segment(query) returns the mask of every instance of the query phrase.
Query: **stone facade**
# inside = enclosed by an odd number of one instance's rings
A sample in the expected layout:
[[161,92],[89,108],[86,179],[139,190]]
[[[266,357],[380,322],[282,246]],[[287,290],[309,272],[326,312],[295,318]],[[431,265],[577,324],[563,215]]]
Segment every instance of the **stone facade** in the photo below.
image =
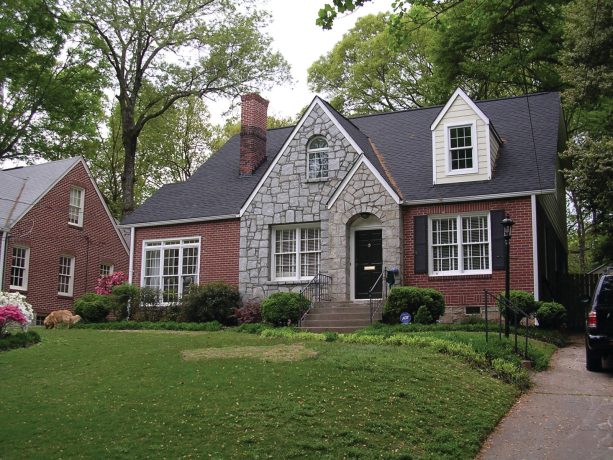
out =
[[333,279],[332,289],[335,300],[350,300],[352,296],[351,285],[352,272],[351,267],[353,263],[351,259],[352,229],[360,224],[360,213],[368,213],[376,217],[374,226],[382,229],[382,237],[383,267],[400,267],[402,259],[401,246],[401,233],[402,229],[400,207],[366,165],[362,163],[329,211],[328,238],[329,251],[327,260],[325,264]]
[[[350,298],[350,225],[361,212],[371,213],[380,220],[383,237],[383,255],[386,266],[400,266],[401,223],[399,207],[378,180],[365,165],[361,165],[336,201],[331,209],[327,210],[327,204],[339,185],[359,158],[359,154],[320,106],[315,105],[241,218],[240,227],[239,288],[245,298],[262,298],[275,291],[298,291],[309,281],[273,281],[271,274],[272,255],[271,242],[271,229],[274,225],[319,223],[321,234],[321,256],[320,271],[332,276],[332,291],[334,300],[346,300]],[[328,178],[324,180],[307,180],[307,144],[315,136],[324,136],[328,143]]]

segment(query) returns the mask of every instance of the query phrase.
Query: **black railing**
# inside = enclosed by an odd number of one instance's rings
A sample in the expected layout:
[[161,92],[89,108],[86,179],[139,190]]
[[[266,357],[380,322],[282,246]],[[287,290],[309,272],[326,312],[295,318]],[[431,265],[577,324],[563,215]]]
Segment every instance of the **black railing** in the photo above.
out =
[[[375,282],[369,290],[368,294],[370,311],[370,322],[372,325],[374,316],[382,307],[385,300],[387,296],[387,285],[386,281],[387,275],[387,271],[385,267]],[[380,292],[381,294],[380,298],[374,298],[375,294]],[[381,283],[381,291],[377,290],[378,284]]]
[[488,341],[489,329],[489,321],[488,314],[489,304],[488,299],[494,300],[494,305],[500,306],[499,311],[498,329],[499,339],[500,341],[502,338],[502,323],[503,309],[508,315],[509,310],[513,312],[514,322],[514,350],[516,354],[518,350],[518,318],[522,315],[525,319],[525,334],[524,357],[528,359],[528,342],[529,328],[528,330],[530,315],[518,307],[501,295],[495,295],[484,289],[485,321],[485,326],[486,342]]
[[331,301],[330,287],[333,278],[329,275],[317,273],[300,292],[300,295],[309,301],[309,307],[301,317],[299,321],[299,326],[310,311],[314,302]]

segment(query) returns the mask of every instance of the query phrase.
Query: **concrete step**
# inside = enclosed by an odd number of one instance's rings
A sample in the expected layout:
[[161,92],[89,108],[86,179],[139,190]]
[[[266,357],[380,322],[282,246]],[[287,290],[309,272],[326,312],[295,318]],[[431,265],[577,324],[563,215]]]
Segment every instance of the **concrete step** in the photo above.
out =
[[303,320],[300,327],[364,327],[370,325],[370,318],[347,320],[348,319],[328,320],[311,320],[308,318]]
[[336,326],[334,327],[302,327],[301,330],[307,332],[312,332],[317,333],[326,332],[349,333],[354,332],[364,327],[340,326]]
[[314,308],[329,308],[348,309],[365,308],[369,308],[370,304],[366,301],[367,302],[336,301],[338,302],[314,302]]
[[313,311],[309,312],[308,318],[312,320],[327,320],[348,319],[346,320],[357,319],[370,318],[370,311],[362,312],[343,312],[324,310],[320,311],[316,310],[311,310]]

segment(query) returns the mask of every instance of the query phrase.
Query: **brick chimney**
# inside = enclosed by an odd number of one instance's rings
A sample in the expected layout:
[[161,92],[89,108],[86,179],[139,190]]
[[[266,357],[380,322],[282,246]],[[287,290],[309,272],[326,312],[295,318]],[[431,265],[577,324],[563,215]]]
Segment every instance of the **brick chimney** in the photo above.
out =
[[268,101],[255,93],[251,93],[241,96],[242,105],[241,110],[240,151],[240,175],[252,175],[255,171],[266,159],[266,143],[267,113]]

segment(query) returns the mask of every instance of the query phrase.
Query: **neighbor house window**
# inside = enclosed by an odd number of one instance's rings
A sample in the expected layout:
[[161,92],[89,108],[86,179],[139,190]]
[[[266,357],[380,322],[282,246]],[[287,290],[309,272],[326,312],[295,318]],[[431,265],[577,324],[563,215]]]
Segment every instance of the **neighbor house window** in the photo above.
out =
[[448,140],[449,172],[474,172],[476,169],[476,162],[474,154],[474,124],[447,127]]
[[430,219],[431,266],[433,275],[490,273],[490,250],[489,215],[459,215],[457,216],[434,217]]
[[74,272],[75,258],[72,256],[64,255],[59,257],[59,261],[58,294],[60,295],[69,296],[73,296]]
[[101,277],[106,276],[112,274],[114,270],[112,269],[114,268],[112,264],[102,263],[104,264],[100,264],[100,275]]
[[322,137],[316,137],[310,141],[307,147],[307,157],[308,179],[323,179],[328,178],[328,142]]
[[72,187],[70,191],[69,214],[69,223],[74,225],[81,226],[83,225],[84,197],[85,192],[83,188],[76,187]]
[[272,272],[274,280],[297,280],[310,279],[319,272],[320,267],[321,245],[321,235],[319,226],[291,226],[277,227],[273,228],[273,268]]
[[11,267],[11,271],[10,288],[18,290],[27,290],[28,286],[29,259],[30,249],[26,247],[19,247],[13,247]]
[[200,238],[179,239],[154,241],[144,241],[143,267],[142,286],[159,290],[162,302],[173,302],[181,298],[191,284],[198,284],[199,273]]

